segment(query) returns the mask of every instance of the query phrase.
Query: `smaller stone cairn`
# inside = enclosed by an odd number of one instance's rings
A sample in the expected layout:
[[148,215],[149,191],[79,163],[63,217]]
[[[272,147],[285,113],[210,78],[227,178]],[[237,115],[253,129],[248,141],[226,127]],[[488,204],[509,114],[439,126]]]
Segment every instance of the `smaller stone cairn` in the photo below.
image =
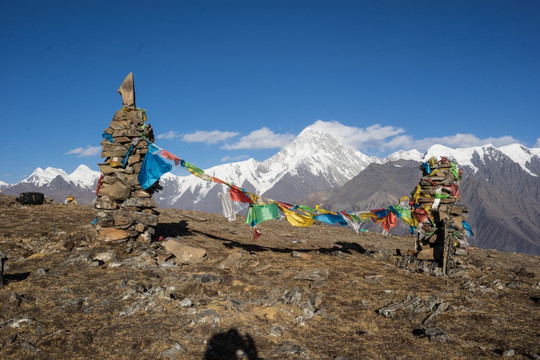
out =
[[103,241],[126,241],[133,239],[144,242],[150,242],[157,226],[159,213],[156,209],[157,205],[152,196],[155,191],[161,189],[158,182],[144,191],[138,181],[138,177],[144,157],[148,149],[146,139],[153,143],[154,139],[153,129],[147,122],[146,110],[136,108],[133,76],[131,72],[126,78],[118,90],[123,100],[123,108],[115,113],[109,127],[104,130],[101,157],[106,159],[98,165],[102,174],[96,192],[97,198],[94,204],[95,222],[98,238]]
[[458,166],[443,156],[439,161],[433,158],[419,167],[424,173],[417,187],[412,193],[414,200],[414,216],[419,222],[417,229],[417,248],[418,252],[417,259],[422,260],[443,260],[443,273],[447,272],[447,261],[450,256],[458,251],[457,249],[467,247],[467,231],[462,224],[466,219],[464,215],[469,209],[463,205],[456,204],[460,196],[458,186],[461,179],[461,170],[456,167]]

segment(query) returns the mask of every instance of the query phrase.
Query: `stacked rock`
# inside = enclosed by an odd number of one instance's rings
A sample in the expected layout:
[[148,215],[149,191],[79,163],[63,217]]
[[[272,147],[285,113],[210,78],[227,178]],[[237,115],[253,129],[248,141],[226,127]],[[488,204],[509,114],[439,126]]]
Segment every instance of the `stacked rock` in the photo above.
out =
[[152,196],[155,191],[161,188],[158,182],[144,191],[138,181],[138,177],[144,157],[148,149],[147,140],[154,142],[153,128],[147,123],[146,111],[136,108],[132,73],[130,73],[118,91],[122,94],[123,102],[123,108],[116,112],[108,128],[104,129],[101,158],[105,158],[103,163],[98,164],[102,174],[96,192],[97,198],[94,204],[94,210],[96,217],[95,223],[99,239],[105,241],[126,241],[132,239],[145,242],[150,242],[158,222],[159,213],[156,209],[157,205]]
[[424,260],[444,260],[444,267],[449,256],[456,252],[456,248],[463,248],[468,246],[467,239],[467,224],[463,214],[468,212],[467,206],[456,204],[460,197],[458,185],[461,179],[461,171],[454,162],[443,157],[439,160],[432,158],[420,166],[423,175],[417,187],[412,194],[414,201],[413,215],[418,221],[417,236],[417,259]]

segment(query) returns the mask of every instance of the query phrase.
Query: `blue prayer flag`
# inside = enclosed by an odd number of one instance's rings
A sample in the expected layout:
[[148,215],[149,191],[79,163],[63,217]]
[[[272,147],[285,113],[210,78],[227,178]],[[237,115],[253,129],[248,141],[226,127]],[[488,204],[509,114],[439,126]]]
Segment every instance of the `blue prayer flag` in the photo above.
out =
[[149,150],[145,156],[138,176],[138,180],[144,190],[152,186],[155,182],[159,180],[162,175],[172,170],[172,165],[167,162],[157,154],[152,154]]

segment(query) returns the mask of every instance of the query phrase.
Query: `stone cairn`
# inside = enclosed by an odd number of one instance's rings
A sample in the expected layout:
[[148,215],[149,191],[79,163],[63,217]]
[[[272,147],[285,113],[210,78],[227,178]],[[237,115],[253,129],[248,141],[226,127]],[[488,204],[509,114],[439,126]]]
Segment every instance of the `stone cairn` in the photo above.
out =
[[94,210],[96,217],[95,224],[99,239],[103,241],[120,242],[133,239],[144,242],[150,242],[157,226],[159,213],[156,209],[157,205],[152,198],[153,193],[161,188],[158,182],[144,191],[138,181],[138,177],[148,146],[146,139],[153,143],[154,139],[153,129],[147,122],[145,110],[136,108],[133,76],[131,72],[126,78],[118,90],[122,97],[123,108],[115,113],[109,127],[104,129],[101,158],[105,158],[104,162],[99,164],[101,175],[96,192],[97,196],[94,206]]
[[454,163],[443,157],[439,161],[433,158],[419,167],[424,174],[412,195],[415,199],[414,208],[414,216],[418,221],[416,246],[418,251],[417,260],[437,260],[442,262],[443,273],[447,274],[449,259],[453,254],[467,252],[463,249],[468,246],[467,239],[467,231],[464,227],[463,223],[466,219],[463,214],[468,212],[468,208],[463,205],[456,204],[460,196],[458,186],[461,179],[461,172]]

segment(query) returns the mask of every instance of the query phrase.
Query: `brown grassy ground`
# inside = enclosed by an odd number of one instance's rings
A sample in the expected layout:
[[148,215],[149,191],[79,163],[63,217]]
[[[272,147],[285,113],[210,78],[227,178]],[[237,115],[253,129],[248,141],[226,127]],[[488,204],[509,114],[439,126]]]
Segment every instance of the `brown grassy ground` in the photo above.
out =
[[[516,359],[533,359],[540,354],[540,265],[539,257],[475,249],[468,256],[458,258],[459,266],[448,276],[436,276],[426,270],[429,264],[416,262],[400,268],[396,248],[403,253],[414,245],[412,238],[363,233],[357,235],[351,229],[317,225],[307,228],[295,228],[283,221],[267,221],[259,228],[263,235],[255,242],[249,227],[240,220],[229,222],[218,215],[171,209],[163,210],[158,231],[164,236],[179,236],[185,243],[207,249],[207,258],[199,264],[172,266],[172,258],[159,266],[168,255],[158,242],[150,244],[108,244],[96,242],[92,226],[93,212],[90,207],[61,205],[23,206],[13,203],[12,198],[0,195],[0,249],[9,257],[4,274],[6,285],[0,291],[0,358],[5,359],[257,359],[491,359],[513,354]],[[417,299],[417,304],[399,308],[388,318],[377,310],[406,300]],[[239,253],[242,257],[228,269],[221,266],[228,256]],[[303,280],[301,275],[315,270],[320,279]],[[446,336],[426,336],[434,329],[439,329]],[[435,306],[421,307],[430,299],[437,299]]]

